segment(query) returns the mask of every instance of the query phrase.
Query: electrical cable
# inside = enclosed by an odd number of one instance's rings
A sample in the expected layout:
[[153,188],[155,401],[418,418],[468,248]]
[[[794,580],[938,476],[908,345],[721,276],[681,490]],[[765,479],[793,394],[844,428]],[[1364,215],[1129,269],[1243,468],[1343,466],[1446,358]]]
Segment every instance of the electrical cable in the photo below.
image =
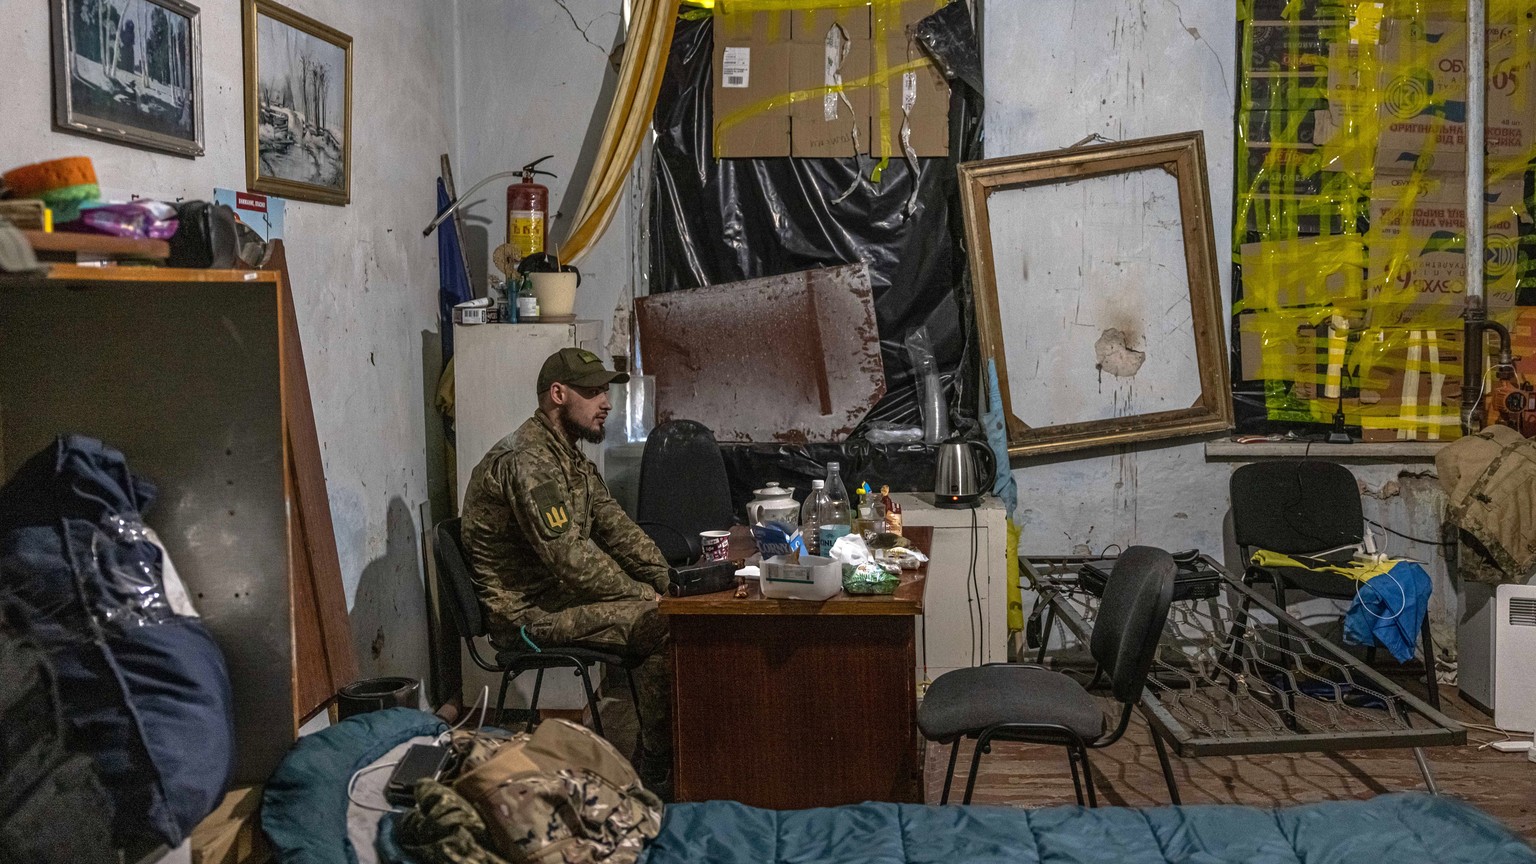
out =
[[367,766],[353,773],[347,786],[347,797],[350,803],[361,808],[381,812],[401,812],[401,808],[389,807],[380,807],[360,801],[354,796],[355,786],[358,779],[365,774],[375,771],[396,766],[402,760],[397,760],[390,762]]
[[[976,567],[978,552],[978,537],[979,531],[976,511],[973,507],[970,511],[971,521],[969,570],[967,576],[968,602],[974,597],[972,604],[975,610],[975,620],[972,626],[972,666],[978,665],[978,656],[985,657],[985,618],[980,596],[976,572]],[[968,622],[970,613],[968,609]]]
[[1453,547],[1457,545],[1456,543],[1437,540],[1429,540],[1416,537],[1400,532],[1367,517],[1364,521],[1382,530],[1413,542],[1434,546]]

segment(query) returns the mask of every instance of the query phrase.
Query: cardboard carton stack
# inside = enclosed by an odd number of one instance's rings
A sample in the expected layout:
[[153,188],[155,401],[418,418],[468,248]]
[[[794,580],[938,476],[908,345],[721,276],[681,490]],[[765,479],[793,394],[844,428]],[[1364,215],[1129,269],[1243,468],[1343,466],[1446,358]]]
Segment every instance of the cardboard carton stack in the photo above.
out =
[[[817,8],[771,11],[750,0],[719,4],[715,11],[713,69],[714,153],[717,158],[826,157],[843,158],[861,155],[901,158],[904,127],[916,156],[947,156],[949,85],[915,39],[916,25],[948,0],[880,0],[874,4],[832,0]],[[823,93],[814,91],[840,85],[846,89]]]

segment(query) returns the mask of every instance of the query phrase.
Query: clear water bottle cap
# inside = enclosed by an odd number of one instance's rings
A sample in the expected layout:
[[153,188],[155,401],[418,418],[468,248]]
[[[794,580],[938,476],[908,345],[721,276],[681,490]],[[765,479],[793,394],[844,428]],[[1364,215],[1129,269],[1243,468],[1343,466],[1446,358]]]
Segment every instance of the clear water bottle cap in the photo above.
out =
[[828,462],[828,470],[840,470],[840,462]]
[[821,479],[816,479],[812,481],[812,489],[825,489],[825,481]]

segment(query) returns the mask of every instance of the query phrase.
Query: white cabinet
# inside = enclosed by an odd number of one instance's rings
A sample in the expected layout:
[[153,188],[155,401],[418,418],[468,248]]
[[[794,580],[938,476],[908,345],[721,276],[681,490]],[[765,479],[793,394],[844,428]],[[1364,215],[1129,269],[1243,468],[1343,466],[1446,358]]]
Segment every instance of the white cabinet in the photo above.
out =
[[[562,324],[491,324],[454,327],[455,364],[456,503],[461,507],[471,472],[490,448],[534,414],[538,403],[536,388],[538,374],[544,360],[560,348],[577,347],[601,354],[602,323],[595,321],[579,321]],[[540,708],[572,709],[586,706],[579,679],[569,669],[547,671],[540,695]],[[470,705],[479,697],[482,686],[489,686],[489,699],[495,700],[500,678],[477,667],[460,642],[464,704]],[[508,693],[507,707],[526,707],[531,696],[535,673],[524,673]],[[600,449],[584,443],[583,448],[590,458],[600,460]],[[482,657],[495,655],[487,643],[482,648]]]
[[[454,346],[456,462],[456,502],[461,506],[471,471],[494,444],[532,416],[538,405],[536,382],[543,360],[563,347],[577,347],[601,354],[602,323],[595,321],[580,321],[562,324],[491,324],[454,327]],[[599,450],[582,445],[591,458],[598,459]]]
[[[1007,529],[1005,505],[989,495],[974,511],[935,508],[931,495],[892,492],[892,499],[902,507],[903,525],[933,527],[932,554],[929,564],[920,634],[917,671],[918,680],[933,680],[948,670],[1007,660]],[[975,552],[974,577],[971,569],[973,536]]]

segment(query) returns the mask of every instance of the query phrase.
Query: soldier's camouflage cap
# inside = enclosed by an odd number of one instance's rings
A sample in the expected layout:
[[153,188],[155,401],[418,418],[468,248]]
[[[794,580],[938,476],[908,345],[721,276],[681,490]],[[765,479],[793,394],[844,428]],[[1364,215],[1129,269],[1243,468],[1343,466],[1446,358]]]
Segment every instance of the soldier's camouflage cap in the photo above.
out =
[[583,349],[569,347],[561,349],[548,357],[543,363],[537,381],[537,393],[542,393],[556,382],[578,387],[605,387],[612,383],[626,383],[630,378],[628,373],[607,370],[598,356]]

